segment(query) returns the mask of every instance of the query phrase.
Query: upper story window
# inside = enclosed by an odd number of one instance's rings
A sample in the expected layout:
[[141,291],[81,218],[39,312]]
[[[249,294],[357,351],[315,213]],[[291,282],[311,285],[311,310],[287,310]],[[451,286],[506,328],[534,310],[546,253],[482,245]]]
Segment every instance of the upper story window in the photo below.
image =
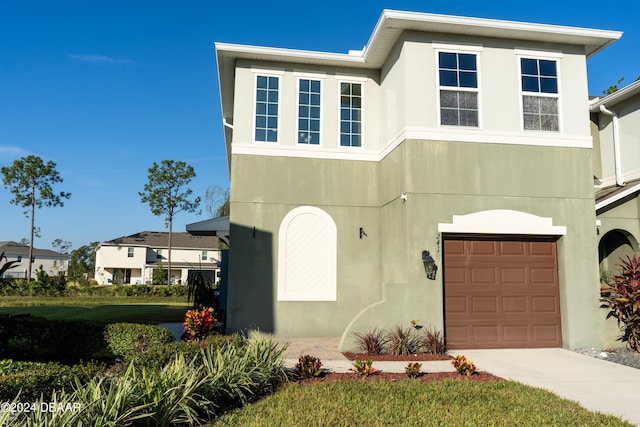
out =
[[22,261],[22,256],[20,255],[17,256],[17,261],[20,262]]
[[274,76],[256,75],[256,93],[255,116],[255,141],[266,142],[278,142],[279,90],[279,77]]
[[130,258],[134,257],[134,249],[133,247],[129,247],[128,250],[127,254],[128,258]]
[[202,261],[206,261],[208,258],[208,251],[204,250],[206,251],[201,251],[201,259]]
[[161,259],[163,258],[162,249],[157,249],[156,252],[156,259]]
[[525,130],[552,131],[559,131],[559,120],[558,107],[559,95],[558,84],[557,61],[553,60],[544,59],[520,58],[521,78],[522,101],[523,109],[523,126]]
[[362,84],[358,83],[340,82],[340,146],[360,147],[362,135]]
[[298,90],[298,123],[297,142],[300,144],[307,144],[320,145],[320,117],[321,109],[320,105],[321,99],[321,82],[318,80],[300,79]]
[[439,98],[440,106],[440,125],[477,127],[479,123],[478,98],[478,82],[477,55],[472,53],[444,52],[438,52],[439,80],[440,94]]

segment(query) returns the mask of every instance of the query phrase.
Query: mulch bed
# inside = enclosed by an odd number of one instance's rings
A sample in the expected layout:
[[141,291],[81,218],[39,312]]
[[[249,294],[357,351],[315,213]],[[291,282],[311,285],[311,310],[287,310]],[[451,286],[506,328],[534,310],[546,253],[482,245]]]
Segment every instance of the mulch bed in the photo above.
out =
[[[362,382],[411,380],[426,383],[434,381],[451,380],[482,382],[502,381],[503,379],[487,372],[478,372],[469,377],[461,375],[455,372],[445,372],[423,373],[418,378],[410,378],[404,373],[396,373],[380,371],[372,375],[364,377],[354,372],[344,373],[328,372],[324,372],[322,376],[313,378],[299,378],[296,382],[303,385],[322,383],[346,381],[358,381]],[[388,354],[372,355],[368,355],[357,353],[346,352],[342,354],[349,360],[395,361],[418,362],[426,361],[451,360],[454,358],[447,354],[416,353],[414,354],[401,356]]]
[[343,355],[349,360],[355,361],[356,360],[364,361],[368,360],[377,361],[405,361],[409,362],[422,361],[428,361],[449,360],[453,359],[450,355],[446,354],[418,353],[407,355],[393,355],[389,354],[369,355],[358,353],[344,352]]
[[416,378],[409,378],[405,373],[390,373],[380,372],[367,377],[363,377],[356,373],[342,373],[328,372],[319,377],[302,379],[298,379],[296,382],[302,385],[308,385],[320,383],[324,383],[346,381],[358,381],[362,382],[385,381],[389,381],[393,382],[403,380],[419,381],[425,383],[436,381],[448,380],[471,381],[485,383],[485,382],[502,381],[503,379],[487,372],[479,372],[469,377],[458,374],[455,372],[447,372],[425,373]]

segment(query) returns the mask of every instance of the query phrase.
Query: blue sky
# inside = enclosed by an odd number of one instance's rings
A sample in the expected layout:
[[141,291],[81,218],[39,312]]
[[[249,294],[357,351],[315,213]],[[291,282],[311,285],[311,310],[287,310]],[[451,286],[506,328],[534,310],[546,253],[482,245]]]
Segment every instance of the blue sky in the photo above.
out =
[[[42,208],[35,213],[42,237],[34,241],[37,247],[49,249],[54,238],[70,241],[75,249],[92,241],[104,241],[146,230],[165,230],[163,218],[154,216],[138,197],[147,179],[147,168],[164,159],[184,160],[194,167],[197,175],[190,187],[202,198],[210,185],[229,187],[223,142],[213,42],[224,42],[344,53],[364,47],[383,9],[391,9],[523,21],[624,31],[622,39],[590,59],[588,66],[590,94],[596,95],[623,76],[627,85],[640,75],[640,27],[638,21],[640,2],[611,3],[611,11],[603,10],[603,2],[541,1],[533,2],[477,1],[436,2],[428,1],[309,2],[199,1],[64,1],[7,1],[0,1],[0,166],[10,165],[14,160],[30,153],[55,162],[64,181],[55,189],[73,193],[62,208]],[[18,240],[29,235],[29,222],[21,208],[9,203],[12,193],[0,186],[0,240]],[[208,218],[203,208],[203,215],[178,214],[173,230],[184,231],[186,224]]]

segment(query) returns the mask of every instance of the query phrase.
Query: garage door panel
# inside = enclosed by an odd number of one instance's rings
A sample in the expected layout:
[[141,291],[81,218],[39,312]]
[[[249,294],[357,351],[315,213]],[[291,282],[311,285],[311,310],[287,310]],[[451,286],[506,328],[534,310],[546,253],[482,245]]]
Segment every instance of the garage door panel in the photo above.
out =
[[531,268],[529,276],[530,276],[530,283],[535,285],[536,284],[555,284],[557,275],[555,270],[551,268],[542,268],[539,267],[535,268]]
[[470,268],[471,274],[471,285],[496,284],[496,271],[494,268],[478,267]]
[[528,312],[529,310],[527,303],[527,296],[507,296],[502,298],[502,309],[503,313],[517,314],[524,313]]
[[465,246],[464,241],[458,240],[451,240],[448,244],[448,252],[451,257],[455,257],[457,255],[464,257],[465,255]]
[[533,327],[534,340],[541,342],[547,342],[551,343],[556,342],[561,339],[560,334],[560,330],[558,326],[553,324],[549,324],[547,325],[537,325]]
[[472,309],[474,313],[496,313],[498,310],[498,304],[497,297],[489,296],[483,297],[472,297]]
[[504,342],[514,345],[516,344],[523,345],[530,341],[530,331],[528,325],[508,325],[503,327],[503,332]]
[[532,313],[559,313],[559,308],[558,299],[554,297],[547,297],[543,296],[537,297],[535,296],[531,298],[532,302]]
[[454,286],[458,284],[464,285],[467,281],[466,276],[466,269],[463,267],[452,267],[447,270],[448,279],[450,286]]
[[497,341],[500,333],[497,326],[493,325],[484,325],[472,327],[472,334],[474,341],[481,344],[486,343],[492,343]]
[[519,284],[524,283],[527,276],[526,272],[526,268],[522,267],[508,267],[500,269],[501,279],[502,284]]
[[450,349],[461,348],[560,347],[561,341],[556,246],[554,241],[519,240],[458,240],[444,239],[445,318],[445,334]]
[[446,297],[446,303],[449,308],[451,314],[454,315],[457,313],[465,315],[469,311],[467,307],[467,297],[463,296],[458,297]]
[[465,247],[470,254],[478,256],[487,255],[496,255],[496,247],[495,242],[487,241],[472,241],[468,247]]
[[469,330],[468,326],[453,326],[447,330],[447,346],[451,348],[463,348],[464,344],[470,341]]
[[528,242],[529,251],[532,256],[543,256],[545,255],[554,258],[556,257],[555,244],[548,244],[551,243],[556,243],[554,242]]
[[507,241],[505,242],[499,242],[500,248],[500,254],[504,256],[515,256],[519,255],[521,256],[525,255],[526,251],[526,247],[520,242],[511,242]]

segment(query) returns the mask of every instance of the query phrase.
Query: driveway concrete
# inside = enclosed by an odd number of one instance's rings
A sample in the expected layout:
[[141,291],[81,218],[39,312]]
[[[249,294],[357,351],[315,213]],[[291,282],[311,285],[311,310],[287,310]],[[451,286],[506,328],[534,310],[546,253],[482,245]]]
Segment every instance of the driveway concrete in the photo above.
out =
[[640,426],[640,370],[633,368],[583,355],[564,349],[501,349],[499,350],[462,350],[450,351],[451,355],[462,354],[474,362],[478,369],[489,372],[500,377],[540,388],[546,389],[560,396],[577,402],[587,409],[620,417],[632,423]]

